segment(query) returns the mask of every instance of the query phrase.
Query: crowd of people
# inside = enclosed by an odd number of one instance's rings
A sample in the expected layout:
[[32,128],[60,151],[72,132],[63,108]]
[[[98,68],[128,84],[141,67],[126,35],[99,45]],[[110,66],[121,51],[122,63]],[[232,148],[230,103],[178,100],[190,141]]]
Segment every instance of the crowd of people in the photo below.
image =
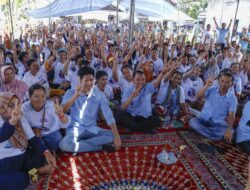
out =
[[[210,23],[206,26],[200,39],[196,35],[188,42],[185,34],[165,36],[162,30],[155,31],[146,27],[143,32],[135,30],[132,44],[129,44],[129,31],[126,26],[122,26],[117,29],[108,25],[94,25],[89,28],[68,23],[53,24],[49,31],[47,26],[26,31],[21,31],[20,38],[13,41],[11,35],[0,36],[0,67],[1,71],[0,86],[0,189],[25,189],[29,183],[32,169],[36,169],[36,173],[40,176],[52,173],[56,167],[56,155],[58,151],[77,153],[103,150],[109,152],[121,149],[121,139],[117,128],[122,128],[128,133],[135,131],[155,135],[159,128],[166,127],[173,121],[178,121],[194,130],[207,138],[214,140],[224,140],[226,144],[234,142],[250,156],[250,59],[247,54],[247,47],[250,42],[250,35],[245,26],[239,34],[238,40],[230,38],[229,31],[231,23],[219,26],[214,18],[217,29],[217,35],[212,32]],[[111,130],[101,128],[99,123],[104,120]],[[240,118],[239,124],[235,122],[236,118]],[[246,190],[250,190],[249,183]]]

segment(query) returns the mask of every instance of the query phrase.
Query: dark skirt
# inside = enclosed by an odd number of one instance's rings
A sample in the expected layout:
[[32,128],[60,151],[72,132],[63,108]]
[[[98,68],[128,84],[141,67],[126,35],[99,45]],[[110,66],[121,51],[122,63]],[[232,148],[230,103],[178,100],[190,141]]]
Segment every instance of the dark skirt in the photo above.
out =
[[34,168],[38,168],[45,165],[46,161],[44,156],[41,154],[31,151],[26,151],[26,152],[20,155],[15,156],[6,158],[0,160],[0,189],[3,190],[22,190],[26,188],[29,184],[29,180],[28,171]]

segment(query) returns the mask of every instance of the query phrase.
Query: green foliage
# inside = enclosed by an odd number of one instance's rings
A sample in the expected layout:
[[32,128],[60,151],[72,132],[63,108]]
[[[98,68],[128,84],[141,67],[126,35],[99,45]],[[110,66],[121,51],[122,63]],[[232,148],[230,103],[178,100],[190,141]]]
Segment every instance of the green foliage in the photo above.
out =
[[208,0],[179,0],[180,8],[180,9],[186,13],[191,17],[195,19],[198,17],[199,12],[206,8],[208,4]]

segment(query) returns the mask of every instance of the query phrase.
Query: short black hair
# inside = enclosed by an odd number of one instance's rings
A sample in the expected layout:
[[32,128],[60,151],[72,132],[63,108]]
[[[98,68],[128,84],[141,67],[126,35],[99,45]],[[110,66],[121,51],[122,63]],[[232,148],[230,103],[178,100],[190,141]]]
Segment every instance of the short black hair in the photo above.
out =
[[95,76],[95,72],[94,69],[88,66],[83,66],[85,67],[81,67],[78,72],[78,76],[80,77],[81,80],[85,75],[92,75],[94,77]]
[[27,65],[29,67],[30,67],[32,63],[37,61],[38,60],[32,58],[28,60]]
[[21,61],[23,61],[24,56],[27,55],[28,55],[28,53],[24,51],[25,52],[21,52],[18,56],[18,59]]
[[230,77],[232,79],[232,83],[234,81],[234,77],[231,70],[227,68],[225,69],[223,69],[220,73],[218,77],[219,80],[222,76]]
[[123,69],[128,68],[131,70],[132,70],[132,66],[128,64],[126,64],[122,66],[121,70],[123,73]]
[[180,71],[176,70],[172,73],[171,77],[172,76],[174,76],[176,74],[181,76],[181,79],[183,75]]
[[232,66],[237,65],[238,65],[240,64],[235,62],[231,64],[231,69],[232,67]]
[[140,74],[144,75],[144,72],[141,70],[136,70],[133,74],[133,78],[135,78],[136,74]]
[[100,70],[96,72],[96,76],[95,77],[97,81],[102,77],[105,76],[109,77],[108,76],[107,72],[103,71],[105,70]]
[[31,87],[30,85],[29,92],[29,96],[32,96],[35,90],[40,90],[40,89],[44,91],[46,94],[46,90],[45,87],[40,84],[37,83],[33,84]]
[[152,51],[158,51],[158,49],[155,45],[151,50]]

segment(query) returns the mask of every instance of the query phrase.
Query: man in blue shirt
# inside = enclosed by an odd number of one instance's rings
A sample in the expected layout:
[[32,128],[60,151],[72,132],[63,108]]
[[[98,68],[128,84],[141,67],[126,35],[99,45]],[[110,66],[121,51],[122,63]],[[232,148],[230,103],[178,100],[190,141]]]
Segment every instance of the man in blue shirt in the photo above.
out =
[[123,111],[117,115],[117,120],[122,126],[130,131],[137,131],[149,133],[156,133],[155,127],[160,127],[161,123],[158,117],[152,115],[152,110],[151,99],[153,94],[156,90],[163,78],[166,73],[168,68],[164,67],[162,71],[154,81],[146,84],[145,80],[145,76],[143,72],[139,70],[135,71],[133,78],[133,85],[127,89],[124,93],[122,97],[122,107]]
[[217,43],[221,45],[221,49],[223,50],[225,46],[226,42],[226,37],[228,34],[232,21],[232,19],[230,19],[230,22],[227,28],[226,27],[226,23],[223,22],[220,28],[216,20],[216,17],[215,17],[213,18],[218,32],[217,39]]
[[231,72],[222,70],[220,74],[218,81],[218,85],[212,86],[213,82],[213,78],[208,79],[206,85],[200,91],[197,95],[197,100],[205,96],[206,100],[200,115],[196,118],[192,118],[189,122],[189,126],[195,130],[202,135],[210,139],[215,140],[220,140],[224,137],[226,141],[231,142],[232,137],[233,133],[233,124],[235,119],[235,115],[237,107],[237,99],[234,93],[230,89],[233,84],[233,76]]
[[[239,125],[237,129],[237,137],[236,141],[240,147],[245,151],[248,156],[249,161],[250,161],[250,101],[248,101],[245,106],[243,110],[243,113],[239,123]],[[246,190],[250,190],[250,163],[249,163],[248,186],[247,184]]]
[[[68,90],[64,96],[62,104],[65,113],[70,110],[70,114],[72,119],[69,127],[67,128],[66,135],[60,143],[59,146],[62,151],[69,152],[86,152],[102,150],[113,151],[115,147],[116,150],[120,149],[121,143],[120,137],[118,133],[113,115],[111,109],[110,111],[109,103],[104,93],[97,89],[94,85],[94,79],[95,71],[90,67],[86,66],[81,68],[78,72],[79,80],[79,86],[75,89]],[[106,121],[109,126],[111,127],[112,131],[99,128],[96,122],[99,110],[100,108]],[[114,148],[110,144],[114,142]]]
[[247,32],[247,27],[243,27],[241,34],[240,32],[239,35],[240,39],[239,44],[241,45],[241,49],[244,55],[246,53],[248,46],[248,45],[250,42],[250,33]]

